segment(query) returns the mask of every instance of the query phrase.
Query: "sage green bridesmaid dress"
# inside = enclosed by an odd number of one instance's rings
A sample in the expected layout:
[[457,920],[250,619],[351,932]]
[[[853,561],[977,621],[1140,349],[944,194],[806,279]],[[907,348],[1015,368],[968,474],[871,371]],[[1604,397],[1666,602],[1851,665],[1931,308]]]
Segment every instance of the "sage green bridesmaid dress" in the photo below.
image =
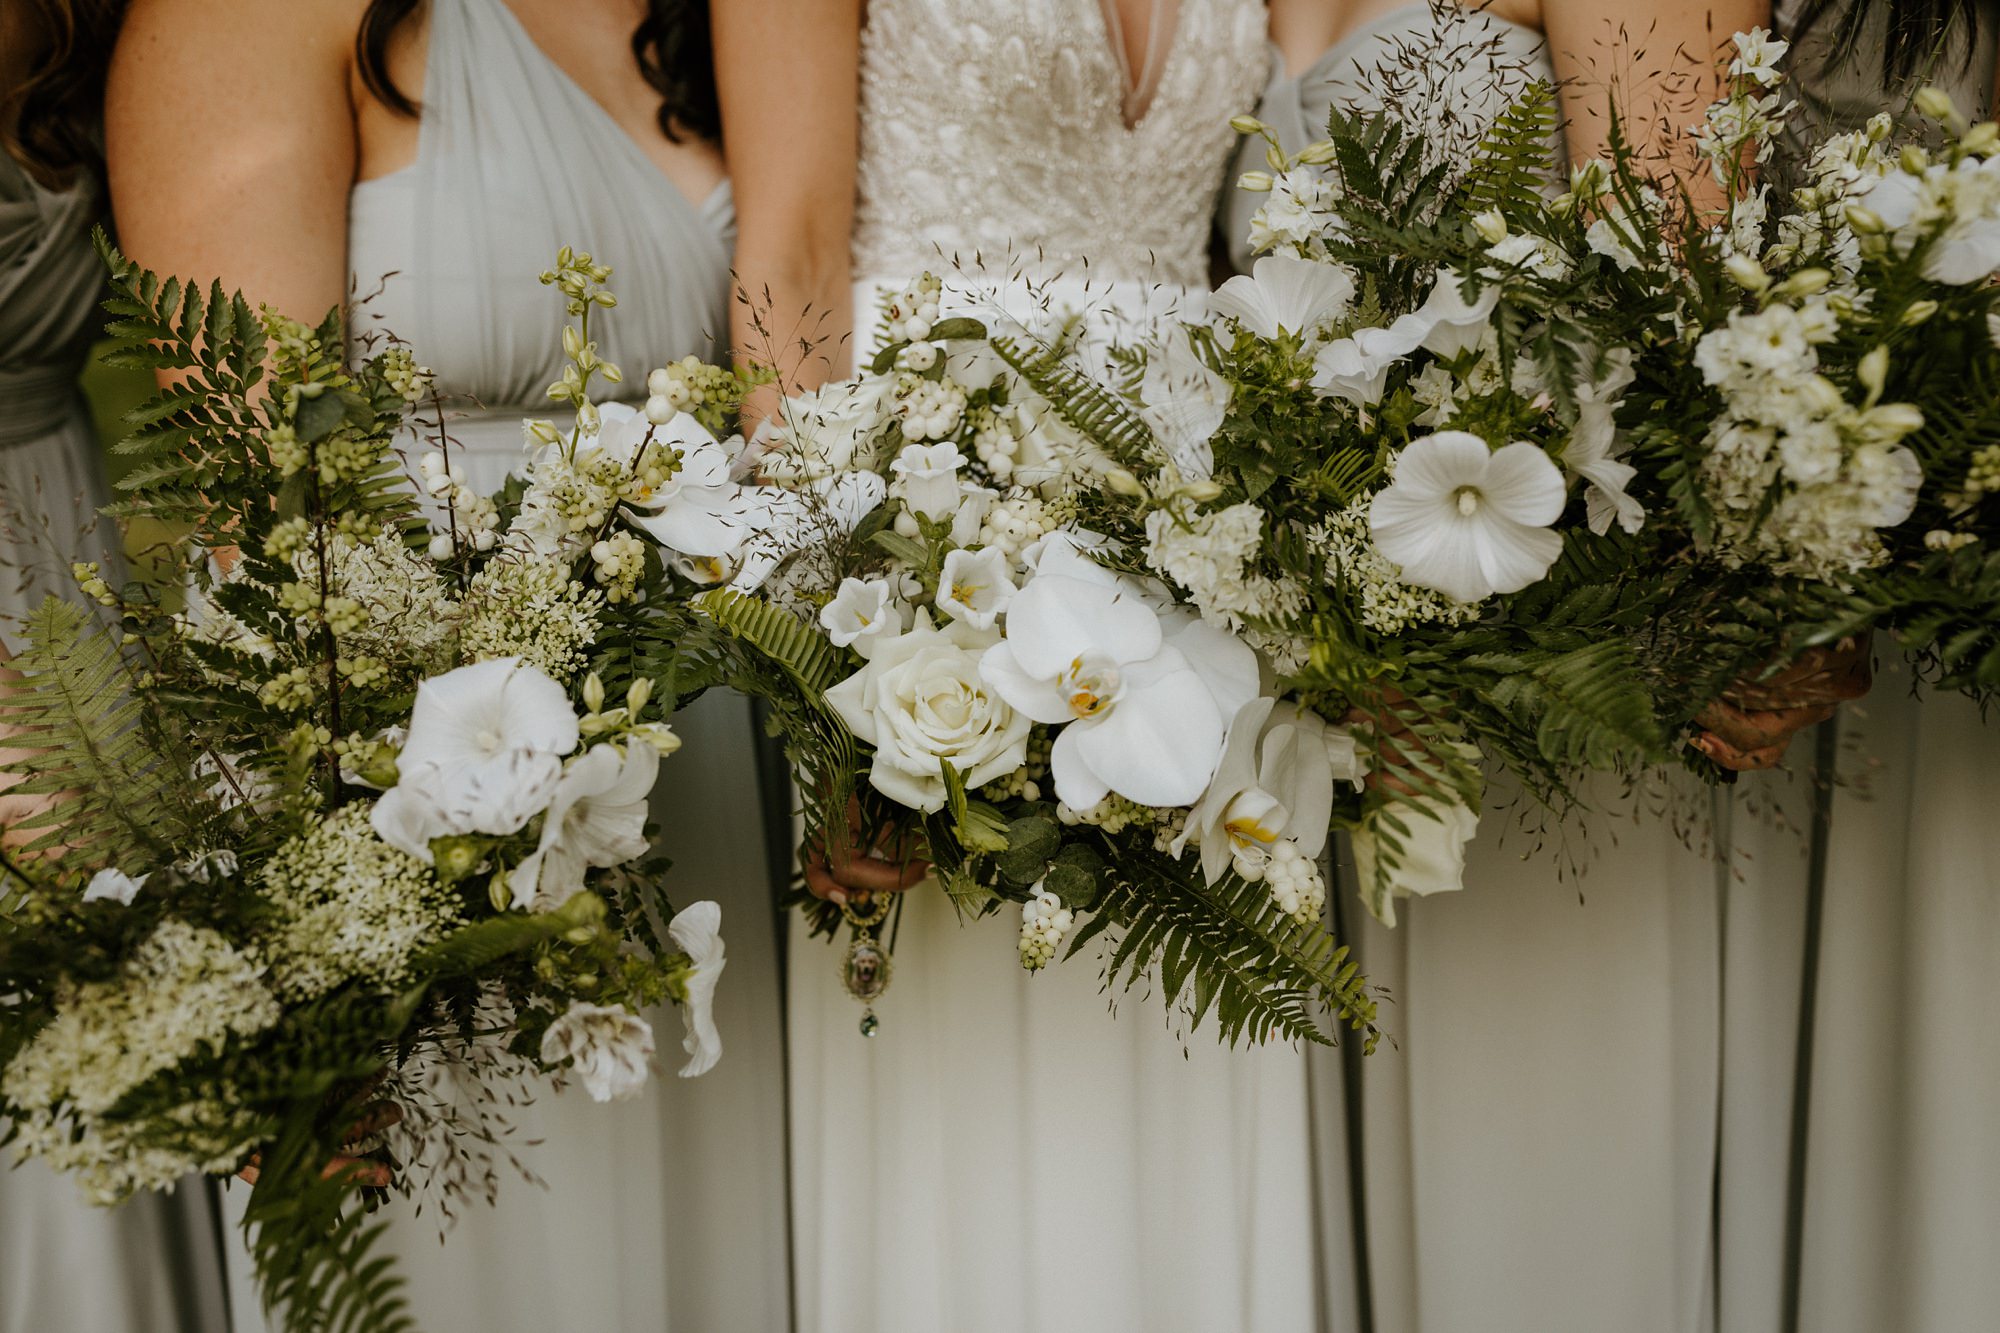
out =
[[[74,560],[117,561],[117,530],[96,512],[107,499],[96,435],[76,383],[96,327],[103,275],[87,235],[102,206],[94,181],[55,191],[36,182],[10,157],[0,152],[0,637],[16,648],[22,619],[48,595],[76,596],[69,565]],[[221,1270],[212,1201],[205,1183],[191,1180],[170,1195],[146,1194],[114,1210],[90,1206],[71,1181],[32,1161],[10,1171],[11,1154],[0,1149],[0,1333],[88,1330],[92,1333],[161,1333],[215,1327],[222,1314]]]
[[[544,1088],[520,1117],[519,1153],[546,1190],[502,1170],[497,1205],[468,1202],[442,1247],[435,1212],[399,1209],[391,1237],[425,1333],[504,1329],[680,1330],[783,1329],[789,1321],[782,1030],[774,895],[767,869],[751,714],[745,700],[716,691],[673,719],[685,747],[663,764],[654,803],[674,901],[719,900],[729,960],[715,1008],[726,1049],[720,1065],[699,1080],[679,1081],[681,1018],[671,1009],[652,1014],[664,1075],[635,1101],[599,1106],[575,1085],[559,1095]],[[642,394],[646,370],[691,355],[724,354],[734,209],[726,183],[705,200],[688,200],[610,116],[538,48],[503,0],[432,0],[418,157],[406,170],[355,185],[349,200],[349,269],[366,303],[356,331],[393,330],[438,374],[456,457],[479,488],[496,488],[523,458],[521,419],[552,416],[544,391],[563,369],[561,298],[536,279],[569,244],[613,266],[618,306],[601,317],[603,354],[626,371],[625,391]],[[255,1301],[239,1282],[236,1329],[255,1328]]]

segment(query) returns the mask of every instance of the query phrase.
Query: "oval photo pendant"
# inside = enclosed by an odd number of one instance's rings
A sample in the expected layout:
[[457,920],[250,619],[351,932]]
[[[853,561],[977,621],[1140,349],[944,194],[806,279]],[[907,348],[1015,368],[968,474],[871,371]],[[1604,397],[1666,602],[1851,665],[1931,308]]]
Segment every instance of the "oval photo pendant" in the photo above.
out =
[[887,990],[893,967],[891,955],[871,936],[861,935],[854,939],[847,951],[842,966],[843,985],[849,994],[864,1004],[870,1004]]

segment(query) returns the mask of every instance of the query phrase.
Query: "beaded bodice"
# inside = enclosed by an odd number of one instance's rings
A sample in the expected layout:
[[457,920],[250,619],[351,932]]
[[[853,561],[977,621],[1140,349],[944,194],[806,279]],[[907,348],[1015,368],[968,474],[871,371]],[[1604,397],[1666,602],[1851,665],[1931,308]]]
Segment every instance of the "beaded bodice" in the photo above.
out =
[[1263,0],[1166,0],[1155,20],[1171,25],[1140,117],[1126,123],[1131,82],[1100,0],[869,0],[861,50],[860,135],[853,271],[862,278],[909,276],[928,269],[1007,271],[1204,284],[1214,207],[1237,137],[1227,121],[1254,108],[1268,71]]

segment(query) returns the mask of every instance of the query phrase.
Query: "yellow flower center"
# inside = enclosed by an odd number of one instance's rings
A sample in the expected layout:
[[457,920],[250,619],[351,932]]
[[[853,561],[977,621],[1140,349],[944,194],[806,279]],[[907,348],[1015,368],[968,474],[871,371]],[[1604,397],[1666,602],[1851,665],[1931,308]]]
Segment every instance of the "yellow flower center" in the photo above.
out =
[[1102,716],[1111,710],[1122,692],[1123,682],[1116,665],[1100,654],[1088,653],[1077,656],[1059,678],[1058,686],[1074,716],[1080,720]]

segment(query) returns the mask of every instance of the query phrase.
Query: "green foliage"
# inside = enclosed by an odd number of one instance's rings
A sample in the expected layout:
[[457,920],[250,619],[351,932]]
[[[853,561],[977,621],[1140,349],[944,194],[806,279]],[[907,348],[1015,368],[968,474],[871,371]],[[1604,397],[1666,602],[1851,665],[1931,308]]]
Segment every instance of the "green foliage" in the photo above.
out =
[[42,830],[29,851],[74,847],[76,859],[97,865],[114,857],[128,873],[140,873],[170,856],[212,813],[185,779],[196,757],[134,694],[133,666],[123,657],[115,634],[96,627],[84,609],[51,597],[31,616],[26,627],[29,645],[11,664],[20,675],[0,697],[0,726],[19,729],[9,744],[26,753],[0,770],[23,775],[14,792],[51,797],[49,809],[21,823],[21,828]]

